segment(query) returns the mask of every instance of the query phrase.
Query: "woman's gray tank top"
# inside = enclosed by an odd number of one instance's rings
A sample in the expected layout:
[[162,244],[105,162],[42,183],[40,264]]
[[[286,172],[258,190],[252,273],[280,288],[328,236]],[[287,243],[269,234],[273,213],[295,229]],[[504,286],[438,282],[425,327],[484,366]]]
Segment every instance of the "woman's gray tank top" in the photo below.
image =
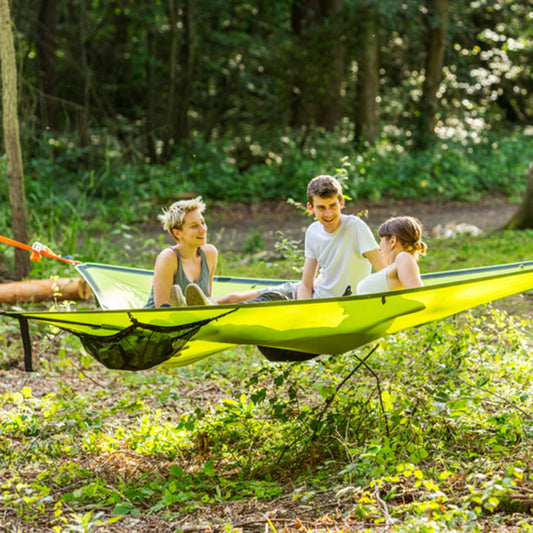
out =
[[[199,279],[195,282],[208,297],[210,294],[210,274],[204,250],[199,248],[201,259],[201,270]],[[176,284],[180,286],[184,292],[187,285],[194,282],[188,279],[182,267],[182,263],[180,259],[179,252],[173,247],[170,248],[176,253],[178,264],[178,268],[174,278],[173,284]],[[155,307],[153,291],[153,286],[148,300],[144,308],[153,308]]]

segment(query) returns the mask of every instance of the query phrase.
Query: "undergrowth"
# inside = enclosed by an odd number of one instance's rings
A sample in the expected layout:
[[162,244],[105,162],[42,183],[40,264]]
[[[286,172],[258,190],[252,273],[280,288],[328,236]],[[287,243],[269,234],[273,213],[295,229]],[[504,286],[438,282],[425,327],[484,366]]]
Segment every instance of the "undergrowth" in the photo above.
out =
[[[90,359],[73,336],[61,335],[54,340],[47,328],[38,328],[34,350],[39,354],[36,374],[20,373],[21,346],[16,326],[0,318],[0,515],[17,531],[109,531],[129,518],[157,516],[168,522],[209,524],[209,512],[219,505],[246,501],[265,509],[282,504],[308,520],[305,531],[343,530],[436,531],[504,530],[508,521],[519,531],[532,530],[532,365],[531,294],[524,294],[390,337],[349,354],[319,357],[304,363],[267,363],[253,347],[235,348],[186,368],[161,368],[135,373],[109,371]],[[205,169],[206,198],[213,185],[215,166],[204,160],[201,166],[169,169],[123,169],[124,179],[110,165],[105,173],[78,177],[86,186],[78,205],[75,179],[65,197],[54,192],[52,169],[48,180],[30,186],[34,233],[53,249],[73,253],[80,260],[120,264],[150,266],[163,241],[142,241],[138,223],[155,212],[157,203],[169,201],[199,182],[185,179]],[[408,163],[400,147],[380,146],[366,155],[345,159],[344,149],[332,152],[323,169],[344,176],[348,194],[378,198],[387,191],[400,189],[418,197],[439,196],[442,183],[450,184],[443,198],[475,197],[486,189],[517,197],[526,181],[514,156],[528,152],[531,139],[522,136],[517,145],[500,138],[498,155],[482,143],[476,145],[485,157],[449,144]],[[532,259],[532,233],[525,231],[429,240],[429,254],[420,262],[422,273]],[[296,278],[301,267],[301,243],[280,236],[278,247],[284,258],[274,261],[227,259],[220,266],[235,275]],[[273,174],[290,188],[297,182],[284,181],[282,166],[291,156],[265,167],[251,168],[243,197],[253,198],[274,189]],[[44,261],[33,266],[34,278],[63,274],[64,265]],[[295,159],[291,166],[300,185],[307,182],[311,169]],[[114,192],[122,181],[139,184],[149,172],[148,182],[122,197]],[[505,190],[496,182],[503,167],[513,174]],[[208,156],[218,165],[226,152],[213,147]],[[286,523],[268,517],[272,531]],[[470,180],[473,174],[485,180],[485,185]],[[120,248],[108,234],[122,237]],[[4,260],[11,260],[12,249],[5,249]],[[313,162],[312,175],[322,167]],[[231,176],[231,165],[221,169]]]
[[320,494],[327,493],[340,521],[349,524],[388,524],[389,531],[480,530],[479,521],[529,509],[528,494],[533,488],[531,475],[532,397],[531,322],[488,306],[387,338],[377,344],[340,356],[326,356],[304,363],[267,364],[254,352],[236,349],[183,369],[164,368],[135,374],[107,371],[88,358],[80,359],[75,346],[63,339],[58,355],[42,361],[40,372],[25,379],[24,387],[3,387],[0,415],[0,467],[2,507],[28,528],[49,520],[57,532],[65,530],[83,519],[103,524],[128,515],[160,514],[170,520],[183,516],[202,521],[201,509],[223,502],[285,498],[304,510],[309,519],[318,520],[325,513],[317,503]]
[[[341,167],[345,175],[344,189],[347,196],[354,199],[385,200],[419,199],[475,201],[489,195],[499,195],[519,200],[525,191],[528,165],[533,158],[533,136],[530,128],[514,131],[463,132],[455,138],[437,141],[423,151],[411,150],[412,139],[384,135],[375,145],[356,149],[350,136],[351,124],[344,124],[337,132],[310,130],[304,146],[298,141],[298,134],[282,134],[277,138],[247,138],[245,142],[253,159],[245,162],[236,156],[236,141],[228,137],[207,142],[193,139],[186,145],[176,147],[174,158],[164,165],[151,165],[141,161],[124,160],[99,131],[92,138],[100,140],[93,146],[78,149],[68,136],[50,136],[43,139],[25,166],[25,180],[31,236],[72,255],[90,257],[99,253],[91,244],[95,235],[119,231],[132,232],[145,222],[152,222],[161,208],[182,197],[201,194],[210,206],[217,202],[259,203],[270,200],[284,201],[288,196],[304,203],[308,180],[321,173],[334,174]],[[0,213],[0,234],[11,235],[6,160],[4,156],[0,161]]]

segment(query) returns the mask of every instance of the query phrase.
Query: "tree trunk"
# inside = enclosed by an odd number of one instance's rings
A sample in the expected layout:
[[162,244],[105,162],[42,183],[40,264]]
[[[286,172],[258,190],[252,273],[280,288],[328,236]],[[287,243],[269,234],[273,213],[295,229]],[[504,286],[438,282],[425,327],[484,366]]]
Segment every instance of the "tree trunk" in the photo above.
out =
[[175,0],[168,0],[168,12],[170,28],[170,36],[169,81],[166,120],[164,128],[164,133],[163,156],[166,161],[170,160],[173,145],[175,144],[176,130],[175,132],[177,114],[176,109],[176,92],[177,80],[178,58],[178,32],[177,27],[178,21],[177,6]]
[[518,209],[509,222],[505,225],[503,229],[521,230],[524,229],[533,229],[533,162],[531,162],[529,167],[528,182],[526,192]]
[[360,51],[358,57],[358,71],[356,93],[355,118],[355,143],[367,142],[373,144],[378,134],[379,122],[378,98],[379,94],[379,48],[377,10],[375,6],[369,6],[361,10],[362,19],[360,29]]
[[90,112],[90,98],[92,78],[88,60],[87,47],[87,22],[86,9],[83,2],[81,2],[79,13],[79,26],[80,62],[81,70],[83,78],[83,100],[82,105],[78,112],[78,119],[77,121],[80,147],[86,147],[89,143],[90,137],[89,132]]
[[340,16],[343,0],[296,0],[291,7],[291,24],[297,45],[298,53],[296,69],[296,78],[292,84],[291,107],[291,118],[289,122],[291,126],[300,126],[311,122],[332,131],[342,116],[342,85],[344,74],[344,48],[342,40],[342,20]]
[[[7,166],[13,235],[16,240],[27,244],[29,234],[27,216],[22,158],[19,133],[19,123],[17,111],[17,76],[14,43],[9,6],[9,0],[0,0],[0,58],[2,81],[2,109],[4,142],[7,158]],[[30,270],[30,258],[25,250],[15,249],[15,273],[16,279],[22,279],[28,275]]]
[[[304,122],[304,118],[305,114],[304,110],[303,99],[301,92],[300,86],[303,85],[303,81],[296,79],[292,81],[289,87],[291,91],[290,98],[290,111],[289,126],[294,127],[300,127]],[[301,38],[304,14],[304,7],[303,0],[294,0],[291,5],[291,27],[296,40],[299,44]],[[296,69],[297,76],[300,72],[300,69]]]
[[420,148],[426,147],[433,136],[438,106],[438,89],[441,82],[445,48],[446,48],[446,33],[448,26],[448,0],[429,0],[428,28],[429,42],[426,56],[425,75],[423,86],[415,135],[415,144]]
[[147,29],[147,50],[146,73],[147,86],[146,89],[146,118],[145,125],[147,154],[152,164],[156,164],[158,159],[157,155],[155,138],[156,116],[156,80],[154,64],[156,60],[156,35],[155,28],[152,26]]
[[344,47],[342,39],[342,20],[340,16],[343,0],[320,0],[320,10],[319,31],[322,36],[320,49],[314,49],[315,62],[321,66],[320,71],[317,76],[319,82],[316,88],[316,107],[314,113],[315,123],[329,131],[333,130],[343,115],[342,87],[344,76]]
[[0,303],[10,304],[31,302],[54,301],[66,301],[71,300],[76,301],[87,300],[91,297],[92,292],[86,281],[81,278],[59,278],[55,279],[32,279],[8,283],[0,283]]
[[193,71],[194,61],[194,22],[193,12],[194,0],[184,0],[183,17],[184,41],[180,51],[180,58],[181,74],[179,86],[179,98],[177,112],[176,135],[176,142],[179,143],[188,138],[190,133],[188,114],[192,90]]
[[57,17],[57,0],[42,0],[38,14],[36,33],[36,59],[38,67],[37,72],[37,83],[40,91],[38,108],[37,112],[43,129],[48,130],[55,130],[57,126],[57,88],[56,84],[57,80],[56,67],[56,41],[55,36]]

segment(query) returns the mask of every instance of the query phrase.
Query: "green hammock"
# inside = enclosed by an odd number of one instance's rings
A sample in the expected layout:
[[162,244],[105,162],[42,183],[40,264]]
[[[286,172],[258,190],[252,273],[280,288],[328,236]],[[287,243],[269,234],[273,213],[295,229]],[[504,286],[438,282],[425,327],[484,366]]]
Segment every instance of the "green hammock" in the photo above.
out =
[[[89,263],[75,267],[91,286],[102,310],[89,311],[45,312],[7,312],[3,314],[19,319],[25,348],[26,369],[31,369],[31,344],[29,340],[28,320],[47,323],[72,333],[80,338],[86,350],[109,369],[140,370],[163,364],[175,366],[187,365],[236,345],[257,345],[268,359],[278,361],[300,361],[322,354],[339,354],[355,349],[367,343],[402,330],[428,323],[494,300],[533,289],[533,261],[422,275],[424,286],[412,289],[338,298],[190,307],[143,309],[151,288],[153,271]],[[284,280],[275,280],[215,277],[213,291],[214,297],[230,292],[279,284]]]

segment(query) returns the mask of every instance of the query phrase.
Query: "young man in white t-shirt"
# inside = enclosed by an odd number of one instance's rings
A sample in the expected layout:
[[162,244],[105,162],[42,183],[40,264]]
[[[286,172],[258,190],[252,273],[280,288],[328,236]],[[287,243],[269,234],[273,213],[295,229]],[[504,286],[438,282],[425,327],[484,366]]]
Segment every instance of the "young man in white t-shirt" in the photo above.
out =
[[305,239],[305,260],[301,282],[298,287],[297,299],[314,298],[339,297],[346,293],[348,287],[355,292],[357,284],[371,273],[371,266],[377,271],[382,269],[384,265],[376,240],[367,224],[358,217],[351,215],[343,215],[342,210],[345,204],[340,183],[333,176],[322,175],[315,178],[307,185],[308,210],[318,219],[307,228]]
[[371,273],[371,266],[377,271],[385,267],[376,241],[368,225],[357,216],[341,214],[344,204],[344,199],[339,181],[330,175],[321,175],[312,179],[307,186],[308,209],[318,219],[308,227],[305,237],[305,259],[301,283],[286,283],[280,286],[228,294],[216,300],[220,304],[236,303],[246,301],[267,301],[275,299],[300,299],[338,297],[354,292],[359,282]]

